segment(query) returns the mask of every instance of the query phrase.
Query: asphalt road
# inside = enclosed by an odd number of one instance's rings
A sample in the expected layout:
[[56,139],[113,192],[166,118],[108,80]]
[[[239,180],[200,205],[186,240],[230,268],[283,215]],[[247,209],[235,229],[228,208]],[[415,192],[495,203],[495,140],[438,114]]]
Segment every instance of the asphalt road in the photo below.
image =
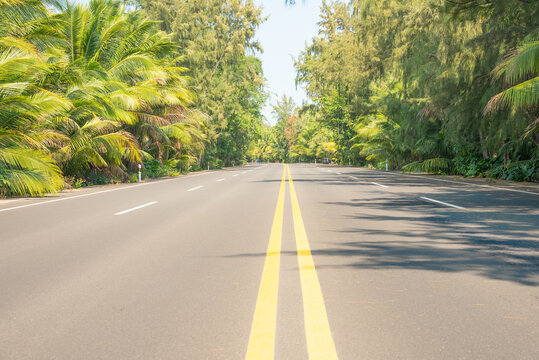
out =
[[0,200],[0,359],[295,359],[539,359],[539,189],[507,189],[345,167],[271,164],[205,172],[148,183],[111,186],[76,191],[51,198]]

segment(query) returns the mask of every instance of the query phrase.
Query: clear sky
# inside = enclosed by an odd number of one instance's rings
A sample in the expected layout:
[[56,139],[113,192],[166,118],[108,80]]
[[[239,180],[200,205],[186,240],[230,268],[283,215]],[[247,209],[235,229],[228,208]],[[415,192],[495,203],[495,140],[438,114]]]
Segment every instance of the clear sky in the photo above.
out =
[[294,60],[305,47],[305,43],[310,43],[313,36],[317,36],[317,28],[316,24],[319,20],[320,6],[323,0],[306,0],[305,2],[298,0],[294,6],[286,6],[284,0],[254,0],[256,4],[264,6],[263,14],[269,17],[267,21],[261,25],[256,36],[264,50],[262,57],[264,74],[267,80],[267,89],[271,94],[263,113],[271,124],[275,122],[272,118],[270,105],[284,94],[291,96],[298,105],[307,100],[304,90],[300,88],[296,89],[295,82],[296,73],[294,67]]

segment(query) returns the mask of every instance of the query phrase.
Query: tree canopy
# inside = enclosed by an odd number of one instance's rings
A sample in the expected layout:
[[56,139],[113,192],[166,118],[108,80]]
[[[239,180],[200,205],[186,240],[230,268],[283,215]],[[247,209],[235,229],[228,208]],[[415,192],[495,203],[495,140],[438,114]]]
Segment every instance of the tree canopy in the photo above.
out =
[[206,147],[202,161],[211,163],[216,166],[238,164],[243,160],[251,142],[260,137],[263,125],[263,118],[261,108],[266,99],[261,61],[256,55],[262,51],[260,44],[254,40],[255,31],[264,19],[261,14],[262,9],[254,5],[253,0],[140,0],[141,7],[153,18],[160,21],[161,28],[174,34],[173,38],[180,48],[184,65],[190,69],[188,73],[192,79],[193,89],[197,94],[196,106],[213,120],[208,123]]
[[426,171],[467,175],[485,175],[517,180],[537,180],[539,176],[538,130],[539,126],[539,89],[537,85],[539,70],[539,9],[536,2],[504,0],[495,1],[477,0],[452,1],[436,0],[376,0],[323,1],[317,35],[305,48],[296,61],[297,83],[305,88],[313,104],[297,109],[294,115],[299,126],[289,144],[286,161],[319,159],[319,153],[305,150],[314,148],[322,136],[325,143],[334,143],[333,161],[345,164],[352,163],[382,167],[387,158],[392,167],[412,171]]
[[206,160],[217,166],[243,161],[251,144],[259,135],[263,126],[260,107],[265,99],[261,62],[255,55],[262,49],[253,39],[255,30],[263,19],[251,1],[232,0],[228,1],[146,1],[92,0],[86,5],[58,1],[6,0],[0,3],[0,195],[41,195],[70,186],[130,179],[141,162],[150,175],[172,175],[198,166]]
[[536,2],[507,0],[409,0],[324,0],[316,35],[296,59],[297,85],[305,87],[311,102],[299,107],[285,95],[274,105],[275,127],[264,122],[261,109],[267,98],[260,57],[262,47],[255,39],[255,32],[264,19],[262,9],[249,0],[90,0],[86,6],[68,1],[2,0],[0,4],[0,196],[28,195],[39,196],[70,186],[134,180],[140,163],[148,176],[173,175],[207,166],[218,167],[239,164],[247,160],[282,161],[312,161],[328,158],[337,163],[381,167],[387,162],[395,169],[534,181],[539,180],[539,9]]

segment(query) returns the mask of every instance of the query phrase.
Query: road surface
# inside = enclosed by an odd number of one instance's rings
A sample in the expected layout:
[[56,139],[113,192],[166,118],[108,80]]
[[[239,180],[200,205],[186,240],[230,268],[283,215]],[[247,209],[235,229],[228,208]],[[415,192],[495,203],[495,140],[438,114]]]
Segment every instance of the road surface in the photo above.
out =
[[271,164],[197,173],[148,183],[111,186],[76,191],[51,198],[6,200],[0,201],[0,359],[337,359],[539,359],[539,191],[499,188],[354,168],[319,165],[291,165]]

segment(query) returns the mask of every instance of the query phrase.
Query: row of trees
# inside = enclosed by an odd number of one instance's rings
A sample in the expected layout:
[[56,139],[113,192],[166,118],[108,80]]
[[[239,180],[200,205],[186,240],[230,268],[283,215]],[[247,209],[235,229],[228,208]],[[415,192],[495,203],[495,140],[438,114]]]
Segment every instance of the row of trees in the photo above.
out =
[[[87,6],[58,1],[24,0],[1,0],[0,5],[0,195],[40,195],[60,189],[70,182],[77,184],[94,179],[127,179],[140,162],[160,173],[170,173],[188,169],[205,161],[220,165],[218,158],[228,163],[243,159],[251,137],[262,125],[259,107],[264,98],[260,61],[253,56],[258,45],[251,40],[261,19],[259,11],[248,1],[179,1],[173,6],[164,2],[124,2],[116,0],[91,0]],[[171,13],[170,9],[181,9],[182,13]]]
[[325,156],[346,164],[350,162],[380,166],[388,159],[392,167],[412,171],[426,171],[500,177],[517,180],[539,180],[539,9],[535,1],[498,0],[462,0],[456,1],[434,0],[323,1],[318,35],[303,51],[296,62],[298,83],[305,87],[314,104],[297,109],[292,116],[280,121],[287,130],[289,139],[284,143],[271,139],[273,145],[286,151],[272,151],[278,157],[289,160],[311,160]]
[[198,94],[197,107],[211,117],[212,121],[207,124],[207,137],[202,162],[217,167],[238,164],[244,160],[251,144],[261,138],[266,128],[261,110],[266,100],[261,60],[256,56],[263,50],[255,38],[255,31],[264,19],[261,14],[262,8],[255,6],[252,0],[139,0],[138,5],[154,19],[159,20],[161,28],[165,31],[174,33],[173,40],[182,50],[184,64],[191,70],[189,74],[193,80],[194,91]]

